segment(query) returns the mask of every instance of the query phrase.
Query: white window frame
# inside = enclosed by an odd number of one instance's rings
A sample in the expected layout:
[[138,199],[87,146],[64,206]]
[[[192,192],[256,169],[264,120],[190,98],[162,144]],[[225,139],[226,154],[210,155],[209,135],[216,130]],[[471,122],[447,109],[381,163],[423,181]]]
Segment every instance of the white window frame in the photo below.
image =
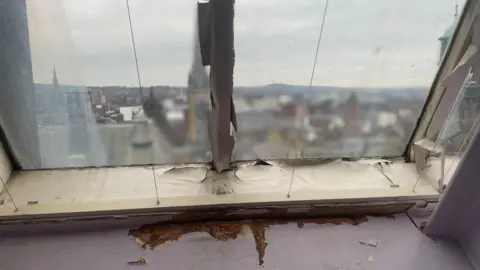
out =
[[1,194],[4,190],[4,184],[6,184],[10,178],[13,168],[9,158],[1,142],[0,143],[0,178],[3,183],[0,183],[0,192]]
[[457,25],[436,75],[431,87],[430,92],[410,141],[406,149],[405,155],[408,161],[415,161],[413,148],[415,143],[425,138],[433,142],[443,126],[445,120],[453,106],[456,98],[461,90],[447,92],[442,83],[447,76],[451,74],[462,58],[470,43],[473,25],[475,20],[475,12],[476,0],[467,0],[465,4]]
[[[283,193],[269,193],[210,195],[162,198],[159,205],[155,198],[115,200],[49,204],[36,203],[30,204],[21,203],[16,209],[11,205],[0,207],[0,219],[6,220],[23,217],[50,218],[54,217],[59,218],[75,215],[86,216],[96,214],[115,216],[121,213],[149,214],[153,211],[169,211],[173,209],[203,207],[223,207],[232,206],[239,207],[247,205],[253,206],[291,204],[296,204],[307,201],[317,204],[333,204],[350,203],[354,204],[408,202],[421,205],[430,202],[436,202],[441,194],[435,190],[414,191],[409,188],[376,189],[362,190],[349,189],[334,191],[308,191],[296,192],[291,195]],[[422,113],[417,123],[417,127],[403,157],[413,161],[412,147],[414,142],[426,137],[430,137],[433,133],[441,128],[441,115],[449,110],[457,93],[452,93],[453,98],[445,93],[445,89],[441,85],[441,81],[452,71],[459,61],[465,49],[465,43],[468,39],[474,16],[474,11],[472,7],[477,1],[468,0],[465,7],[454,35],[434,81],[429,96]],[[4,151],[0,151],[0,174],[6,182],[15,181],[16,174],[12,169],[13,162]],[[400,176],[397,181],[405,181],[401,178],[412,178],[405,172],[415,170],[415,164],[407,163],[402,170],[397,171]],[[68,169],[64,170],[40,170],[44,174],[60,171],[73,175],[79,170]],[[218,181],[232,181],[226,174],[219,174]],[[38,171],[27,171],[21,173],[29,175],[33,178]],[[126,168],[103,168],[112,171]],[[403,164],[404,160],[395,160],[394,163]],[[434,173],[439,171],[438,166],[431,169]],[[371,177],[368,175],[358,175],[358,177]],[[419,181],[426,181],[424,178]]]

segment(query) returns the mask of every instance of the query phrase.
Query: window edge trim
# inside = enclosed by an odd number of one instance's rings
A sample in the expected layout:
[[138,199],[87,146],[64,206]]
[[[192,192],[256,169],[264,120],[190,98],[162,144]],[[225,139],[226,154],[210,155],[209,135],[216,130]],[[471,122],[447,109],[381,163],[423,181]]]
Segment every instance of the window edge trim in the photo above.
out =
[[444,96],[446,89],[442,84],[444,79],[451,74],[461,59],[469,44],[468,40],[471,36],[471,31],[475,20],[477,0],[467,0],[462,11],[459,21],[447,48],[447,50],[433,81],[426,101],[407,145],[403,156],[409,161],[414,161],[413,150],[413,146],[415,142],[426,137],[434,137],[435,132],[431,130],[437,130],[441,128],[439,121],[434,122],[436,113],[438,110],[449,110],[454,101],[455,97],[451,100],[446,100],[448,104],[442,104],[442,100],[445,101]]
[[331,191],[298,191],[292,194],[290,198],[286,197],[284,192],[267,193],[189,196],[162,198],[160,205],[156,205],[156,198],[121,200],[83,202],[71,203],[56,203],[25,205],[21,205],[17,211],[10,205],[0,208],[0,223],[15,220],[32,220],[76,218],[86,218],[94,216],[107,216],[121,218],[125,215],[150,215],[156,213],[201,208],[214,209],[252,207],[279,207],[283,205],[310,204],[331,205],[347,204],[382,203],[405,202],[410,201],[437,202],[440,194],[435,192],[427,191],[418,191],[412,192],[411,188],[394,188],[390,189],[347,190]]

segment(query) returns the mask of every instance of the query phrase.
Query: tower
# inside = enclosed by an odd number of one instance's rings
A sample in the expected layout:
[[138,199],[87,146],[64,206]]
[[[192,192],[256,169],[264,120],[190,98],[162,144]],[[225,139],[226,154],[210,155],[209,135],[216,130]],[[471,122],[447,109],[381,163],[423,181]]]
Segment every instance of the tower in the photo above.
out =
[[59,105],[60,105],[62,101],[62,93],[59,92],[59,85],[56,70],[54,66],[53,70],[52,81],[53,88],[52,89],[53,92],[51,94],[52,99],[51,106],[55,106],[52,108],[56,108],[58,104]]
[[456,4],[455,9],[454,17],[454,21],[445,31],[441,37],[439,37],[440,45],[440,50],[439,61],[438,63],[440,64],[442,60],[450,40],[454,33],[458,20],[458,4]]
[[188,116],[187,120],[188,126],[188,135],[190,142],[195,143],[199,140],[198,135],[206,134],[207,132],[203,132],[199,129],[207,125],[205,123],[197,123],[201,114],[207,112],[202,112],[202,108],[198,107],[198,99],[197,101],[198,94],[208,89],[209,81],[205,68],[202,63],[202,58],[200,48],[200,44],[198,26],[198,15],[194,25],[194,33],[193,60],[188,76],[188,88],[187,92],[188,106]]
[[57,90],[58,86],[58,80],[56,70],[54,66],[53,71],[53,78],[52,82],[54,86],[54,88],[56,88]]

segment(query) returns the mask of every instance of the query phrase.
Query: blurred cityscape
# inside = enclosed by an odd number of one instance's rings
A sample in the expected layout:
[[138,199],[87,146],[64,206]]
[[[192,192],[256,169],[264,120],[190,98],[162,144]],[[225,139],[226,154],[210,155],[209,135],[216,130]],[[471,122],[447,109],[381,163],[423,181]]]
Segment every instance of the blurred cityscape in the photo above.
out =
[[[389,156],[402,155],[429,91],[425,88],[379,89],[298,86],[282,84],[272,84],[258,87],[238,87],[234,89],[234,100],[238,124],[234,154],[235,160],[246,160],[260,158],[331,157]],[[95,124],[98,132],[106,154],[106,163],[110,165],[121,165],[128,164],[123,158],[129,147],[144,149],[157,145],[162,149],[163,158],[156,158],[153,162],[166,163],[204,162],[210,161],[207,125],[207,114],[210,105],[208,89],[189,89],[185,87],[153,86],[140,92],[140,88],[114,87],[80,87],[60,85],[54,74],[54,85],[36,84],[37,116],[40,133],[45,135],[45,139],[41,139],[41,145],[45,145],[44,140],[52,140],[52,134],[58,134],[63,127],[65,135],[76,127],[69,140],[73,140],[76,147],[70,146],[69,153],[85,154],[91,151],[92,131],[85,126]],[[144,123],[148,123],[142,106],[149,99],[153,99],[163,120],[154,135]],[[150,154],[142,158],[133,158],[132,163],[152,163]],[[75,122],[86,124],[77,128]],[[61,140],[54,139],[57,148]]]
[[[43,167],[118,166],[122,165],[206,162],[211,160],[207,115],[210,105],[207,73],[200,62],[198,45],[194,50],[194,58],[188,78],[188,86],[182,87],[156,85],[148,87],[98,86],[78,86],[62,84],[54,68],[52,75],[52,84],[35,84],[37,120]],[[307,86],[284,84],[270,84],[254,87],[234,87],[234,104],[237,116],[238,128],[233,160],[242,160],[284,158],[353,157],[382,157],[399,156],[403,153],[427,98],[429,87],[369,88],[322,86]],[[476,85],[472,84],[464,102],[459,103],[455,117],[454,130],[465,130],[472,120],[479,112]],[[440,38],[440,61],[455,29],[455,22]],[[448,140],[461,140],[460,131],[449,132]]]

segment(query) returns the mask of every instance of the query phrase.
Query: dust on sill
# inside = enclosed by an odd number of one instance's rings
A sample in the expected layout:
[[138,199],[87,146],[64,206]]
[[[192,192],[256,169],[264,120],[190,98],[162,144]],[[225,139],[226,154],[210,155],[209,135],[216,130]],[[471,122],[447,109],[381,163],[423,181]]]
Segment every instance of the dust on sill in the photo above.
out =
[[[19,210],[15,211],[14,205],[5,191],[1,196],[0,215],[19,214],[54,211],[60,205],[73,206],[88,205],[98,210],[99,205],[91,206],[95,203],[110,203],[109,208],[117,208],[126,207],[128,201],[130,207],[156,207],[157,189],[160,206],[215,204],[268,202],[270,200],[312,200],[387,197],[396,198],[404,196],[438,196],[438,192],[429,182],[422,178],[413,190],[419,177],[414,164],[397,161],[393,162],[384,160],[365,159],[354,161],[334,160],[322,164],[298,166],[269,161],[267,165],[255,165],[248,163],[239,166],[238,170],[219,175],[208,169],[206,165],[160,166],[153,168],[149,166],[105,168],[94,168],[59,170],[19,171],[14,173],[7,184],[8,189]],[[430,171],[436,172],[435,165],[431,165]],[[70,211],[85,210],[81,207]]]

